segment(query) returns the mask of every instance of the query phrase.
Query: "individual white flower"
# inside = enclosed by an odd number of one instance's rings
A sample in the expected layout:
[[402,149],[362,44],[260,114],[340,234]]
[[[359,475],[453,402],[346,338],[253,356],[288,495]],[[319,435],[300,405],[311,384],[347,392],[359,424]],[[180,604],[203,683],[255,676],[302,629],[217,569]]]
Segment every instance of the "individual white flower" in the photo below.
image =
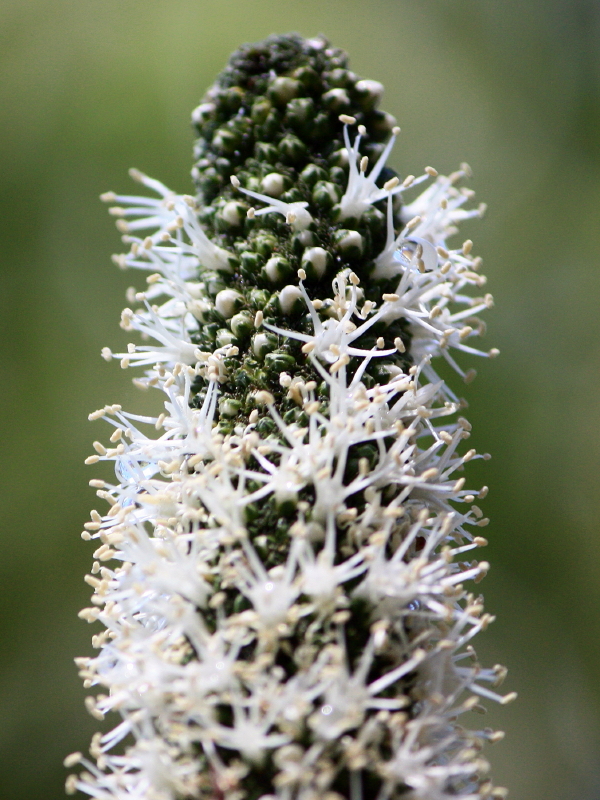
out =
[[400,133],[400,128],[396,127],[392,128],[392,135],[383,150],[377,161],[368,174],[368,156],[360,156],[360,147],[361,139],[367,134],[367,130],[364,126],[360,125],[353,144],[351,145],[347,125],[355,122],[354,118],[342,116],[340,120],[344,122],[344,141],[348,158],[349,172],[347,188],[340,202],[340,219],[360,218],[366,209],[375,203],[389,196],[401,193],[408,187],[415,185],[427,179],[427,173],[416,180],[414,176],[407,176],[403,184],[396,178],[383,188],[378,187],[376,183],[388,159],[397,137]]
[[232,186],[248,196],[268,205],[257,209],[252,208],[249,215],[252,218],[274,212],[281,214],[295,231],[302,231],[307,229],[313,222],[313,218],[307,210],[308,202],[303,201],[299,202],[285,202],[275,197],[247,189],[240,185],[239,181],[235,176],[231,176]]

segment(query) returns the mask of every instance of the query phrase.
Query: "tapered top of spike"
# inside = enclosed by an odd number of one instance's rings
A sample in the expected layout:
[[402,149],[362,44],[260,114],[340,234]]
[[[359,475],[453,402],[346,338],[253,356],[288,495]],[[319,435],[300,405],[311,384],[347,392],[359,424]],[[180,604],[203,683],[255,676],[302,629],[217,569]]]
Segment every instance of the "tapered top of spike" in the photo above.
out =
[[[384,88],[379,82],[361,79],[349,69],[347,55],[340,49],[331,47],[325,38],[305,39],[293,34],[284,36],[272,36],[260,43],[244,45],[232,55],[228,65],[210,89],[192,117],[198,133],[195,179],[206,201],[210,201],[229,184],[229,175],[243,167],[256,173],[256,161],[269,166],[270,171],[282,171],[287,180],[282,188],[287,190],[300,176],[310,190],[319,181],[331,181],[337,186],[344,187],[341,171],[349,157],[340,153],[344,148],[342,116],[368,129],[368,138],[361,153],[372,158],[381,152],[381,143],[387,140],[396,121],[377,107]],[[325,206],[335,204],[332,193],[317,191],[319,202]],[[381,185],[392,176],[388,171],[382,178]]]

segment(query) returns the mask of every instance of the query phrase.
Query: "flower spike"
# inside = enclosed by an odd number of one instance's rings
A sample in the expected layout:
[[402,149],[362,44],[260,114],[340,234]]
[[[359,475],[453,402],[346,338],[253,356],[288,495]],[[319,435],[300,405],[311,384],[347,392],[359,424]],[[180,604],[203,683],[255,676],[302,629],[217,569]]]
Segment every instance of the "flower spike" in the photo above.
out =
[[[384,88],[347,70],[347,56],[320,37],[276,36],[237,51],[192,116],[196,129],[194,195],[178,194],[135,170],[132,175],[153,197],[106,194],[130,252],[113,257],[118,266],[147,276],[145,286],[129,289],[120,327],[141,336],[123,352],[101,351],[105,359],[143,370],[135,385],[161,393],[155,411],[137,415],[111,404],[90,414],[108,430],[85,463],[113,462],[115,482],[91,479],[105,510],[92,511],[81,538],[94,543],[94,563],[85,579],[94,592],[80,617],[95,625],[92,654],[75,660],[90,695],[85,703],[93,717],[113,723],[93,738],[89,757],[67,756],[67,791],[105,800],[484,800],[505,795],[489,781],[481,746],[503,734],[474,726],[468,713],[485,701],[509,703],[515,695],[495,692],[506,670],[480,666],[470,641],[492,621],[474,588],[490,568],[475,552],[487,543],[478,530],[489,522],[478,505],[488,491],[469,489],[462,473],[470,460],[489,457],[466,444],[472,426],[459,414],[464,405],[435,371],[435,358],[443,357],[468,382],[474,374],[458,363],[464,355],[497,355],[471,346],[485,328],[477,315],[493,305],[470,241],[451,243],[461,220],[482,212],[465,208],[472,193],[458,187],[468,168],[446,177],[427,167],[423,176],[401,179],[385,166],[398,132],[393,119],[376,108]],[[407,205],[404,194],[429,177],[430,186]]]

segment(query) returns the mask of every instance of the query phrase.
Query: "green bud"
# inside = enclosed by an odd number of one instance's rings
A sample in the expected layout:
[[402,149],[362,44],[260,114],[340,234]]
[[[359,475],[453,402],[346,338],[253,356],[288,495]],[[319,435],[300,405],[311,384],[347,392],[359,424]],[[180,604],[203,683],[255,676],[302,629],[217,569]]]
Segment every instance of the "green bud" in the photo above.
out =
[[[333,167],[341,168],[348,167],[348,154],[346,148],[341,148],[336,150],[329,156],[328,161]],[[345,172],[344,175],[345,178]]]
[[261,233],[256,236],[252,242],[253,249],[260,255],[265,257],[270,256],[274,249],[278,245],[278,241],[276,237],[268,233]]
[[222,328],[217,331],[215,339],[216,347],[225,347],[232,344],[235,340],[235,334],[227,328]]
[[372,233],[376,233],[381,230],[385,219],[383,212],[373,206],[371,206],[364,211],[361,217],[361,221]]
[[210,102],[205,102],[196,107],[192,113],[192,121],[194,125],[199,126],[204,124],[215,116],[216,107],[214,103]]
[[273,145],[267,142],[262,141],[258,141],[255,146],[255,156],[258,161],[274,164],[277,162],[279,154],[277,148]]
[[300,82],[294,79],[287,77],[276,77],[270,85],[268,91],[269,98],[277,105],[281,107],[285,106],[292,98],[296,97],[300,89]]
[[320,80],[319,74],[310,66],[300,66],[292,74],[294,78],[300,82],[304,88],[310,91],[314,90],[319,86]]
[[218,152],[226,154],[232,154],[240,146],[242,139],[241,134],[237,131],[227,128],[221,128],[216,131],[212,141],[212,145]]
[[315,232],[308,229],[306,229],[296,233],[292,238],[291,244],[293,253],[300,258],[305,249],[317,245],[319,240]]
[[253,317],[247,312],[241,312],[236,314],[231,318],[230,323],[231,330],[237,339],[243,339],[247,337],[254,328],[254,322]]
[[315,106],[312,98],[297,98],[290,101],[286,109],[285,122],[295,130],[300,133],[308,133],[310,126],[315,115]]
[[264,123],[256,127],[256,134],[266,140],[272,140],[276,138],[281,129],[281,114],[274,107],[269,113]]
[[254,335],[252,339],[252,350],[255,356],[261,360],[265,358],[266,354],[276,349],[277,345],[277,337],[264,332],[259,332]]
[[334,88],[324,94],[321,98],[324,106],[333,112],[340,113],[346,112],[350,109],[351,105],[350,99],[346,90],[341,88]]
[[279,304],[282,313],[289,315],[302,310],[305,306],[301,291],[298,286],[292,285],[291,284],[286,286],[280,291],[278,296]]
[[219,400],[219,413],[221,416],[229,418],[234,417],[238,414],[241,408],[242,403],[232,398],[224,397]]
[[268,370],[274,373],[278,374],[286,371],[295,370],[296,366],[296,359],[290,354],[280,351],[276,351],[267,354],[265,357],[265,365]]
[[276,284],[280,283],[287,278],[291,274],[292,270],[291,266],[288,260],[280,256],[272,256],[266,263],[263,271],[268,280],[272,283]]
[[205,272],[202,277],[208,293],[211,297],[215,297],[226,285],[221,274],[214,272]]
[[315,186],[312,193],[312,200],[314,204],[323,209],[330,209],[340,200],[342,193],[339,187],[334,183],[327,181],[318,181]]
[[249,278],[258,275],[264,262],[263,258],[257,253],[250,251],[246,251],[241,254],[240,263],[240,268],[243,275]]
[[249,304],[255,309],[263,309],[271,297],[271,293],[264,289],[252,288],[248,295]]
[[298,500],[298,493],[293,491],[292,489],[287,489],[275,491],[275,500],[279,514],[283,517],[292,517],[296,512]]
[[229,201],[223,205],[218,214],[219,221],[225,229],[236,228],[241,227],[246,218],[248,206],[237,201]]
[[335,68],[327,76],[327,82],[331,87],[349,89],[354,87],[357,77],[354,73],[346,69],[340,68]]
[[192,171],[193,176],[199,189],[204,197],[211,198],[218,192],[224,183],[223,179],[214,167],[207,167],[200,172],[196,167]]
[[298,137],[290,133],[285,135],[281,140],[278,146],[278,149],[282,159],[286,163],[296,165],[307,156],[307,147]]
[[300,173],[300,177],[311,187],[313,187],[317,181],[323,181],[327,179],[328,175],[326,171],[321,167],[313,163],[309,163]]
[[362,109],[366,111],[371,111],[375,109],[379,102],[383,94],[384,87],[380,82],[373,80],[361,80],[356,83],[355,89]]
[[272,107],[271,102],[265,97],[259,97],[254,102],[251,109],[251,119],[258,124],[263,124],[267,119]]
[[329,173],[330,180],[335,183],[341,188],[345,189],[347,182],[347,171],[341,166],[335,166],[335,165],[330,168]]
[[333,238],[336,248],[341,255],[349,259],[359,259],[363,253],[364,245],[364,241],[362,236],[358,231],[343,229],[336,232]]
[[220,92],[218,99],[220,106],[230,112],[236,113],[242,104],[244,99],[244,90],[238,86],[232,86]]
[[229,319],[242,307],[244,300],[243,296],[237,291],[233,289],[224,289],[219,291],[215,299],[215,308],[225,319]]
[[387,139],[393,129],[397,124],[396,118],[385,112],[377,111],[373,113],[372,122],[370,128],[377,137],[379,139]]
[[316,280],[321,279],[332,262],[332,258],[329,252],[323,248],[318,246],[307,248],[302,255],[301,263],[309,279]]
[[276,424],[270,417],[264,417],[260,419],[256,425],[256,430],[260,435],[265,437],[275,432],[276,430]]
[[311,125],[311,137],[314,142],[319,142],[323,140],[331,139],[335,135],[336,131],[335,127],[331,122],[329,113],[319,112],[315,117]]

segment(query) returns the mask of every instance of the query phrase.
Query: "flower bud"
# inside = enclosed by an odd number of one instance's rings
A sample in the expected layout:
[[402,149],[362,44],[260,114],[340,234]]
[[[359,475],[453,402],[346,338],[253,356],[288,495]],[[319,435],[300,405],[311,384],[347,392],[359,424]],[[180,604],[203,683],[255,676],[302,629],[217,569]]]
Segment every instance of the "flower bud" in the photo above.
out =
[[312,279],[319,279],[323,277],[326,271],[332,262],[331,254],[324,248],[318,246],[308,248],[303,252],[301,263],[306,272],[307,276]]
[[232,317],[237,310],[243,305],[243,297],[238,291],[231,289],[225,289],[218,292],[215,299],[215,309],[226,319]]

